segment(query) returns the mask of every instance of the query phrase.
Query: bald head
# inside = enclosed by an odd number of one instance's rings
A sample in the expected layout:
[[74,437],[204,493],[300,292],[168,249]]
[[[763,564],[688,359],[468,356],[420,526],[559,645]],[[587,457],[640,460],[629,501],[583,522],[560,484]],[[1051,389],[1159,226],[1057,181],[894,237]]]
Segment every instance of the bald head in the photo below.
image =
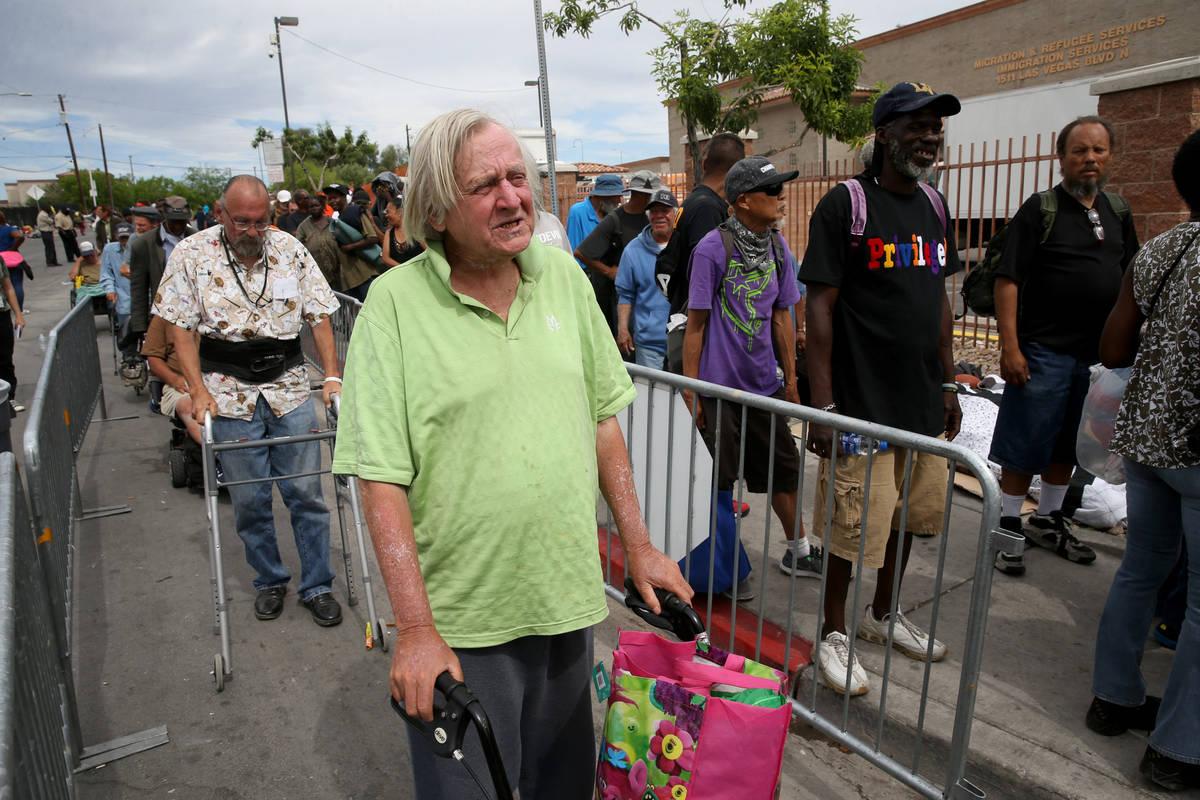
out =
[[261,179],[253,175],[247,174],[241,174],[232,177],[225,186],[220,199],[221,203],[228,207],[227,199],[231,197],[243,197],[248,200],[264,199],[269,206],[270,197],[266,186]]

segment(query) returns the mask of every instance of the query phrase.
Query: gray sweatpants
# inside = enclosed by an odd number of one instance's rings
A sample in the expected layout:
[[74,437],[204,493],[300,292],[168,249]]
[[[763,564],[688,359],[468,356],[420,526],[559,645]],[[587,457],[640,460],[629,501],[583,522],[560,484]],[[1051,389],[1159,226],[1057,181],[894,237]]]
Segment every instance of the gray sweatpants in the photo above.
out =
[[[591,627],[559,635],[526,637],[493,647],[454,650],[463,668],[466,685],[483,706],[492,724],[509,780],[519,786],[520,800],[586,800],[593,796],[596,759],[590,689],[593,648]],[[417,800],[464,800],[494,796],[487,765],[474,725],[470,726],[463,746],[465,758],[488,791],[483,796],[462,764],[433,755],[424,737],[408,727],[409,745]]]

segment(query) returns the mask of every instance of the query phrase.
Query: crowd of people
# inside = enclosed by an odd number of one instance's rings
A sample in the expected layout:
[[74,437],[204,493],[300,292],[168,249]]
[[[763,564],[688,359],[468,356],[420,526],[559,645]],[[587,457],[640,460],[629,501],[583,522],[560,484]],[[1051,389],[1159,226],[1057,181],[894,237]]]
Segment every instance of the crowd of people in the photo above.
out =
[[[83,297],[103,296],[163,385],[162,407],[196,436],[207,414],[218,439],[262,439],[316,428],[314,405],[297,338],[310,325],[323,368],[322,401],[343,394],[333,471],[357,476],[377,558],[397,620],[391,693],[427,720],[438,674],[466,679],[487,708],[522,797],[586,796],[595,760],[590,707],[591,627],[607,614],[594,534],[596,487],[613,510],[631,577],[654,609],[656,586],[690,599],[697,590],[648,539],[617,414],[637,394],[622,361],[932,437],[954,440],[961,422],[946,279],[962,269],[946,199],[928,184],[940,153],[944,119],[961,111],[957,97],[906,81],[881,94],[873,107],[874,140],[861,174],[830,189],[811,215],[807,248],[799,259],[779,232],[785,183],[795,179],[727,132],[709,139],[698,184],[682,202],[652,171],[600,176],[563,225],[540,208],[538,169],[511,131],[479,111],[452,111],[428,123],[414,147],[407,184],[385,171],[369,187],[270,192],[257,177],[241,175],[194,215],[181,196],[133,207],[123,217],[98,208],[95,245],[43,211],[37,228],[58,233]],[[1200,786],[1196,709],[1200,706],[1200,582],[1185,553],[1200,546],[1200,392],[1193,367],[1200,352],[1194,285],[1200,280],[1200,131],[1182,143],[1172,173],[1193,217],[1140,248],[1129,203],[1104,188],[1114,156],[1112,128],[1091,115],[1066,123],[1056,143],[1062,182],[1028,198],[1006,227],[994,288],[1004,387],[990,455],[1001,468],[1001,528],[1076,565],[1096,560],[1061,510],[1075,466],[1075,438],[1093,364],[1134,365],[1112,448],[1126,459],[1129,512],[1127,547],[1099,625],[1088,728],[1104,735],[1151,731],[1140,770],[1158,788]],[[737,483],[766,496],[787,541],[776,563],[789,578],[825,578],[822,619],[815,652],[819,679],[839,694],[864,695],[871,682],[849,646],[852,637],[891,646],[915,660],[941,661],[948,650],[897,608],[915,537],[936,537],[946,529],[947,462],[928,453],[893,446],[868,458],[845,449],[827,425],[811,424],[804,444],[819,460],[811,529],[828,532],[828,550],[808,538],[797,484],[802,460],[785,418],[685,390],[682,396],[715,463],[722,503]],[[329,515],[321,494],[317,442],[229,451],[221,460],[263,621],[281,616],[291,577],[279,557],[269,484],[246,481],[298,474],[278,482],[301,560],[299,601],[322,627],[341,622],[329,560]],[[1162,697],[1148,695],[1139,664],[1163,584],[1184,600],[1171,674]],[[409,738],[419,798],[459,797],[469,789],[415,736]],[[342,375],[329,322],[337,290],[362,302]],[[0,378],[7,379],[3,330],[22,324],[19,258],[0,287]],[[845,611],[853,564],[875,570],[874,594],[852,630]],[[748,601],[763,585],[746,568],[731,579],[730,597]],[[1013,578],[1026,572],[1024,557],[1000,552],[994,568]],[[1020,513],[1034,475],[1042,484],[1036,512]]]

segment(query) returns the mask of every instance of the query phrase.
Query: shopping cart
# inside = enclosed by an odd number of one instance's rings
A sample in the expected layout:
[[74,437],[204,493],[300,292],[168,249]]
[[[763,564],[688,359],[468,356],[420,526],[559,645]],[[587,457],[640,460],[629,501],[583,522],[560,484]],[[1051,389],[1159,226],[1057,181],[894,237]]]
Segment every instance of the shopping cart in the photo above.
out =
[[[227,486],[257,483],[329,473],[329,469],[323,468],[315,472],[232,481],[218,480],[216,468],[216,455],[224,451],[262,447],[271,447],[315,441],[329,441],[331,459],[336,435],[337,412],[340,406],[340,395],[334,395],[333,404],[326,412],[327,428],[298,435],[276,437],[260,440],[214,441],[211,414],[206,413],[203,426],[202,457],[206,512],[210,525],[211,586],[214,609],[214,634],[221,636],[221,649],[213,657],[213,674],[217,691],[221,692],[233,675],[228,610],[224,584],[218,498],[220,489]],[[356,480],[349,476],[334,476],[335,494],[339,532],[341,539],[348,605],[355,606],[358,602],[353,572],[352,555],[347,536],[344,506],[348,505],[360,558],[363,592],[367,598],[368,616],[366,627],[365,646],[372,650],[377,643],[384,652],[388,649],[385,623],[376,614],[364,536],[364,525]]]

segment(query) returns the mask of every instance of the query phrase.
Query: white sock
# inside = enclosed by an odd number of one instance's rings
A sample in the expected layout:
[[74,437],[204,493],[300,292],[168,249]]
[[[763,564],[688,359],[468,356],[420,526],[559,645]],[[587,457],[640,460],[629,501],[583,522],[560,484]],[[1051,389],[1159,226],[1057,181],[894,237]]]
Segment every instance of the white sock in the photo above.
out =
[[1038,515],[1048,515],[1054,511],[1061,511],[1065,496],[1068,489],[1068,485],[1062,485],[1048,484],[1043,479],[1037,511]]
[[802,536],[789,542],[789,547],[793,554],[793,558],[802,558],[810,554],[810,545],[806,537]]
[[1011,517],[1016,516],[1020,516],[1026,495],[1025,494],[1017,495],[1002,493],[1001,498],[1001,506],[1002,516],[1006,516]]

